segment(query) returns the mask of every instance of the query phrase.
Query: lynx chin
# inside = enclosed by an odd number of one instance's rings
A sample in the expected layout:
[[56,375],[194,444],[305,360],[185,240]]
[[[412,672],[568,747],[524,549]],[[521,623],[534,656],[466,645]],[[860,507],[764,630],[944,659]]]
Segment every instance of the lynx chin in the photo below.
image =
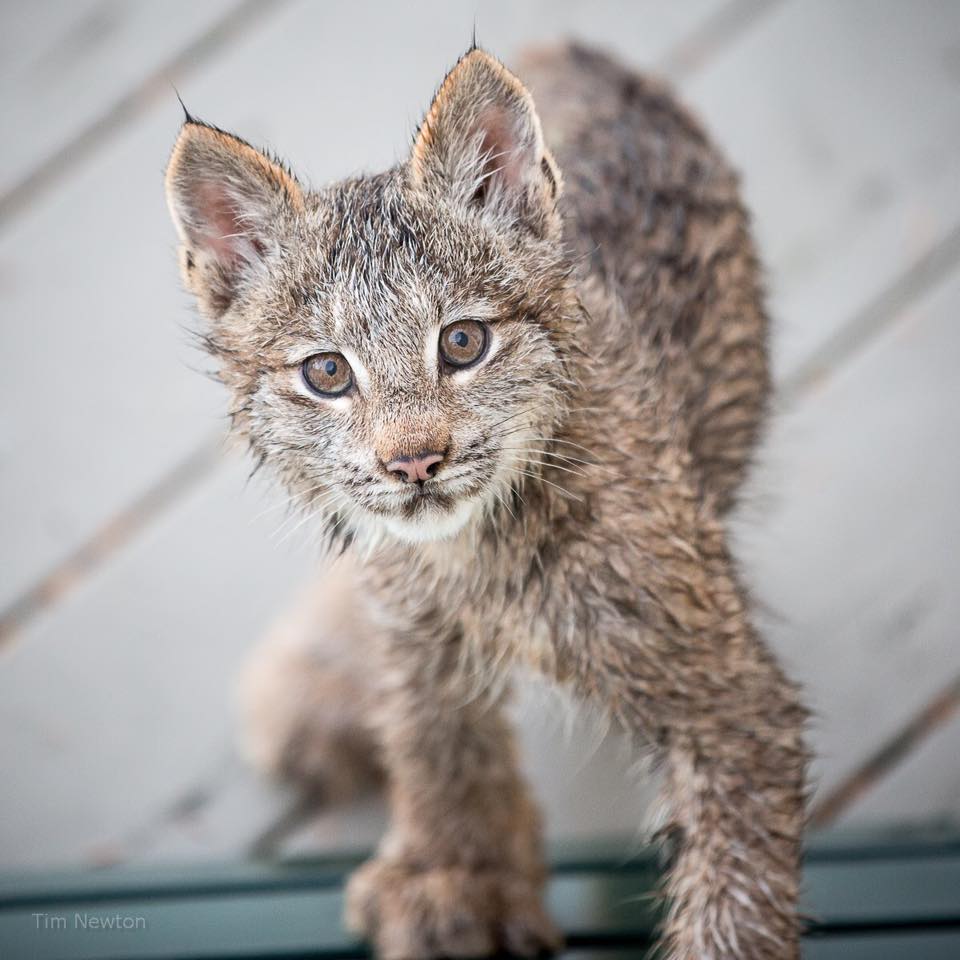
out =
[[699,124],[665,87],[586,48],[532,50],[512,73],[485,51],[472,47],[442,81],[405,161],[385,172],[309,190],[278,160],[188,115],[170,160],[165,180],[185,284],[197,297],[206,342],[230,396],[233,429],[309,513],[333,550],[324,576],[255,655],[244,678],[247,747],[258,766],[343,799],[370,784],[387,782],[392,822],[376,856],[353,874],[347,891],[347,922],[386,960],[421,960],[507,951],[530,957],[561,942],[541,900],[545,879],[538,812],[518,768],[499,675],[516,663],[534,667],[611,714],[664,769],[663,834],[672,840],[661,945],[669,960],[798,958],[798,867],[805,792],[805,709],[752,623],[749,600],[728,551],[724,520],[749,465],[768,399],[767,324],[757,261],[735,174]]

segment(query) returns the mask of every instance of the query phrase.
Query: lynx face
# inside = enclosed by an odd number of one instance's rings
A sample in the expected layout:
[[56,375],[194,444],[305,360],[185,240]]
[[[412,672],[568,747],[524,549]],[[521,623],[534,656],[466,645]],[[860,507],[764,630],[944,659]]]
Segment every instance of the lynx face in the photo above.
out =
[[474,49],[447,76],[422,125],[409,162],[378,176],[345,182],[308,194],[282,166],[229,134],[187,119],[167,172],[168,200],[180,236],[183,273],[209,324],[206,340],[234,397],[234,423],[259,457],[274,466],[291,489],[337,532],[350,535],[383,533],[411,542],[451,536],[485,512],[510,511],[525,477],[534,471],[561,409],[566,376],[564,339],[575,311],[560,243],[556,199],[560,179],[545,148],[531,98],[519,82],[489,55]]

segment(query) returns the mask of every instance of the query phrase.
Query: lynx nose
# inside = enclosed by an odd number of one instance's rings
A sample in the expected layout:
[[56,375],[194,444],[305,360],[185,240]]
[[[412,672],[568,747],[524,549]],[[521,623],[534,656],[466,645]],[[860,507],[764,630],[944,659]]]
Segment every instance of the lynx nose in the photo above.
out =
[[424,451],[413,456],[396,458],[384,464],[388,473],[395,475],[405,483],[421,483],[434,476],[439,464],[445,459],[445,454],[434,451]]

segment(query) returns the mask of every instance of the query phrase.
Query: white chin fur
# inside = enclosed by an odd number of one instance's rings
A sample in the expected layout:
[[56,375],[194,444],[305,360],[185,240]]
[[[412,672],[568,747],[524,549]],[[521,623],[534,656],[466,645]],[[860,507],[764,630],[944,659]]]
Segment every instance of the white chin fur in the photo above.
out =
[[400,541],[413,544],[449,539],[459,533],[473,518],[479,506],[477,500],[461,501],[452,510],[439,513],[432,512],[423,516],[409,519],[394,517],[385,518],[381,521],[387,532]]

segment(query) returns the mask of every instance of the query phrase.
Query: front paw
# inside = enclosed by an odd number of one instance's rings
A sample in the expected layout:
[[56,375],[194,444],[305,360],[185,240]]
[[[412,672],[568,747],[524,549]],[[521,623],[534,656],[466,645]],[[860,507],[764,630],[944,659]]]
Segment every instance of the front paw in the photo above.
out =
[[530,957],[559,949],[563,940],[544,909],[539,885],[522,874],[506,870],[472,870],[458,866],[421,870],[387,859],[373,859],[362,866],[351,876],[347,890],[346,922],[350,929],[372,941],[380,960],[431,960],[488,956],[502,950],[518,956]]

